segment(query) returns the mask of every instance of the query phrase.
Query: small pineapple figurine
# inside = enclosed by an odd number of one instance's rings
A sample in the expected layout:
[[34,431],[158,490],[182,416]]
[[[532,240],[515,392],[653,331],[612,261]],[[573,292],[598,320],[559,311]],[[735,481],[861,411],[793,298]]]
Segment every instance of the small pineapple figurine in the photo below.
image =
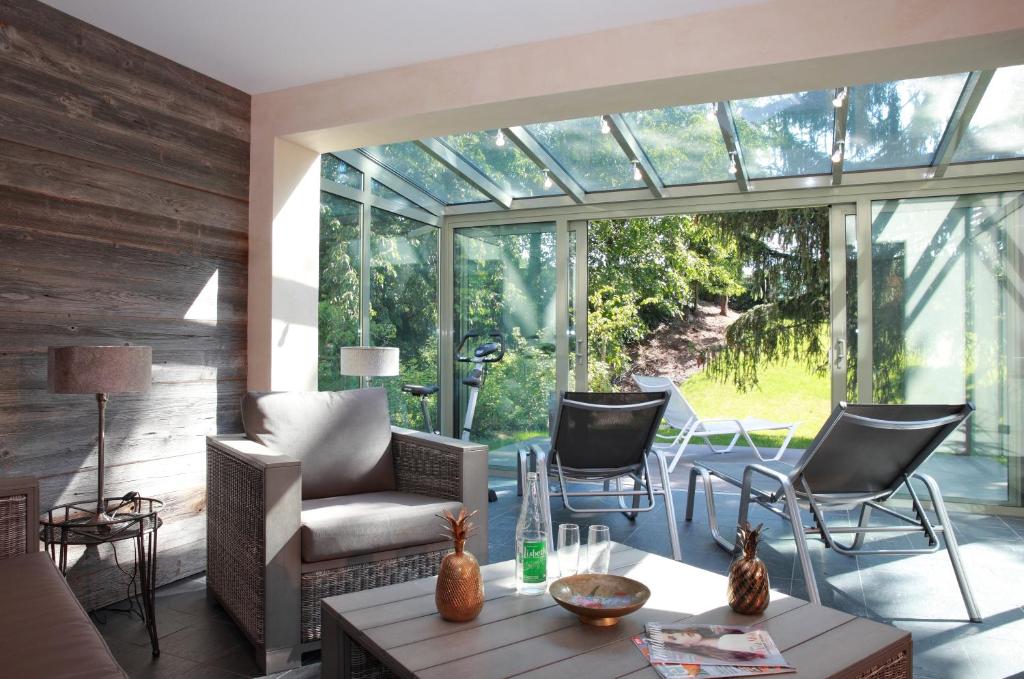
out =
[[767,567],[756,555],[764,524],[760,524],[755,528],[751,528],[749,523],[745,523],[737,529],[742,552],[732,563],[729,570],[728,587],[728,602],[731,608],[738,613],[748,615],[759,614],[767,608],[770,598],[769,590],[770,588]]
[[467,513],[465,508],[461,508],[457,516],[446,510],[439,517],[445,520],[445,535],[454,542],[454,551],[446,555],[442,561],[438,575],[435,593],[435,603],[440,616],[446,620],[456,622],[472,621],[482,609],[484,600],[484,591],[479,565],[475,557],[464,549],[466,541],[474,529],[474,525],[469,521],[477,512]]

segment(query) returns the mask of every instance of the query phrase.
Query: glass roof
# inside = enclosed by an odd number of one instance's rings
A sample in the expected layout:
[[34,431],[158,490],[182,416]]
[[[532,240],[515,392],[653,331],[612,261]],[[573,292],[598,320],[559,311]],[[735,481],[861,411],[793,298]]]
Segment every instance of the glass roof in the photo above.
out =
[[638,188],[645,187],[644,181],[634,179],[632,165],[611,134],[602,132],[601,116],[525,126],[527,131],[533,135],[574,179],[588,192]]
[[830,160],[834,120],[831,91],[813,91],[733,101],[732,106],[743,160],[750,178],[811,175],[828,173],[831,169]]
[[[429,151],[412,141],[360,149],[367,156],[445,204],[491,203],[497,185],[516,201],[564,194],[547,172],[590,193],[646,188],[640,169],[656,183],[669,187],[734,181],[724,136],[733,136],[740,152],[737,160],[750,180],[832,174],[836,112],[847,111],[842,173],[929,166],[936,162],[936,154],[970,75],[961,73],[856,86],[848,88],[848,108],[833,106],[834,89],[810,91],[723,102],[732,115],[735,130],[723,130],[712,104],[699,104],[622,113],[620,117],[590,117],[525,125],[506,135],[491,129],[439,137]],[[955,163],[1024,158],[1024,66],[997,68],[970,119],[963,121],[964,131],[952,157]],[[323,165],[324,176],[357,189],[364,180],[359,172],[339,161]],[[370,188],[377,194],[399,201],[398,195],[373,181]],[[630,160],[639,156],[639,168]]]
[[953,157],[953,162],[962,162],[1006,159],[1024,156],[1024,116],[1021,111],[1024,106],[1024,65],[997,69]]
[[844,170],[852,171],[929,165],[942,137],[968,76],[964,73],[951,75],[889,82],[851,88],[844,166]]

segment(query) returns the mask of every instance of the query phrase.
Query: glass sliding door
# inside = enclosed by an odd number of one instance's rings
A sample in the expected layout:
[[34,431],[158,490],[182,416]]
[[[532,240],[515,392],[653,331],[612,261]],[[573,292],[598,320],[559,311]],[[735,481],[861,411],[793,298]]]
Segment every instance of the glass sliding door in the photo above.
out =
[[358,377],[342,376],[339,371],[339,348],[360,344],[360,299],[361,203],[322,191],[321,195],[319,260],[320,274],[318,316],[319,351],[318,362],[318,390],[330,391],[358,388]]
[[1022,193],[1007,193],[876,201],[871,204],[872,362],[871,376],[872,400],[878,403],[974,402],[976,413],[927,463],[924,470],[936,477],[948,497],[988,504],[1020,504],[1020,438],[1022,409],[1020,387],[1022,295],[1020,250]]
[[[546,441],[549,397],[556,387],[556,313],[557,255],[555,223],[462,228],[454,229],[453,326],[453,346],[457,346],[465,333],[502,333],[507,351],[501,362],[492,364],[480,393],[473,424],[472,440],[489,445],[491,449],[491,466],[514,468],[516,451],[526,442]],[[471,369],[470,364],[454,362],[454,388],[453,431],[461,432],[469,389],[462,382]],[[472,351],[472,340],[465,349]]]
[[[425,427],[417,402],[399,390],[402,384],[438,384],[438,278],[439,228],[377,208],[372,208],[370,231],[369,301],[370,345],[399,347],[400,353],[400,376],[382,379],[383,386],[387,389],[392,418],[395,424],[421,430]],[[431,421],[436,424],[436,399],[431,405]]]

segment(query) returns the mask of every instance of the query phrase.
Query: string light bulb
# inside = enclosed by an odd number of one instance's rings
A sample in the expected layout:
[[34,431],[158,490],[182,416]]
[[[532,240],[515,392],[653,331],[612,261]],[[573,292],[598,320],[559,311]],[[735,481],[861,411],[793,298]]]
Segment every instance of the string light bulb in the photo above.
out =
[[832,105],[836,108],[842,107],[846,99],[848,91],[848,87],[837,88],[834,98],[832,100]]
[[545,189],[550,189],[553,185],[553,181],[550,175],[550,171],[547,168],[543,169],[544,179],[543,185]]
[[736,175],[738,171],[738,168],[736,160],[736,152],[729,152],[730,160],[728,171],[730,175]]
[[607,116],[601,116],[600,121],[600,130],[602,134],[608,134],[612,131]]
[[640,181],[643,179],[643,175],[639,165],[639,161],[633,160],[631,162],[633,166],[633,179],[636,181]]
[[844,141],[838,141],[835,146],[834,150],[831,156],[832,163],[838,163],[843,160],[844,152]]
[[499,147],[503,147],[506,143],[506,139],[501,129],[499,129],[495,137],[495,145]]
[[710,104],[706,116],[708,122],[714,122],[717,120],[718,106],[717,102],[715,102]]

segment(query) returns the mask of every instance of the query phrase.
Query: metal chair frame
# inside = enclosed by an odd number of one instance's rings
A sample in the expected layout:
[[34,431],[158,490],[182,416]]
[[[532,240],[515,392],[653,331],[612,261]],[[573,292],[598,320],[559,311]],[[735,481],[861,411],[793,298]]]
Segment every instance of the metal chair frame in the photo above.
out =
[[[681,552],[667,461],[663,452],[652,448],[652,440],[647,440],[641,463],[617,468],[578,468],[564,466],[556,447],[552,458],[538,444],[519,451],[521,482],[525,488],[525,476],[530,467],[530,457],[534,462],[539,478],[539,483],[549,541],[554,549],[554,534],[552,528],[550,505],[551,500],[549,466],[553,465],[557,472],[558,490],[564,506],[572,512],[586,514],[623,513],[633,520],[637,513],[652,511],[656,506],[655,496],[663,495],[673,558],[681,561]],[[657,405],[664,407],[668,398],[659,398],[635,404],[619,405],[592,404],[561,398],[552,429],[557,436],[561,406],[592,410],[607,410],[618,411],[639,410]],[[618,497],[619,508],[573,506],[572,497]],[[568,481],[586,483],[603,482],[603,490],[587,491],[569,491]],[[654,455],[662,481],[662,489],[655,489],[651,480],[649,455]],[[631,479],[634,485],[632,492],[622,489],[620,483],[625,478]],[[649,499],[646,506],[640,505],[643,497]],[[625,503],[627,497],[633,501],[629,508]],[[613,482],[617,489],[610,489]]]
[[[933,553],[938,550],[941,535],[971,622],[983,622],[965,573],[954,531],[938,485],[932,477],[920,472],[904,473],[897,484],[883,492],[868,494],[815,494],[802,473],[818,448],[813,443],[798,463],[786,473],[754,463],[745,467],[741,481],[697,461],[690,471],[685,519],[692,521],[697,477],[703,481],[710,531],[714,540],[722,549],[735,555],[739,550],[739,542],[726,540],[720,533],[715,508],[712,477],[741,488],[737,526],[747,522],[751,501],[790,523],[809,596],[812,602],[820,605],[820,597],[806,542],[809,535],[819,539],[829,548],[847,556],[868,555],[911,555]],[[842,418],[876,429],[904,430],[934,428],[959,423],[967,416],[953,415],[934,419],[908,422],[876,419],[843,412]],[[922,532],[927,541],[927,547],[895,549],[863,549],[867,534],[905,534]],[[857,526],[828,526],[825,510],[859,506],[860,514]],[[913,515],[903,513],[883,505],[901,486],[909,493]],[[931,521],[913,485],[914,479],[924,484],[938,521]],[[898,519],[907,525],[885,526],[870,526],[870,518],[874,509]],[[770,492],[753,487],[754,475],[760,475],[778,484],[777,490]],[[831,418],[815,442],[825,439],[839,418]],[[801,503],[805,504],[811,515],[812,525],[804,525],[801,513]],[[853,534],[852,542],[845,544],[837,540],[836,535]]]

